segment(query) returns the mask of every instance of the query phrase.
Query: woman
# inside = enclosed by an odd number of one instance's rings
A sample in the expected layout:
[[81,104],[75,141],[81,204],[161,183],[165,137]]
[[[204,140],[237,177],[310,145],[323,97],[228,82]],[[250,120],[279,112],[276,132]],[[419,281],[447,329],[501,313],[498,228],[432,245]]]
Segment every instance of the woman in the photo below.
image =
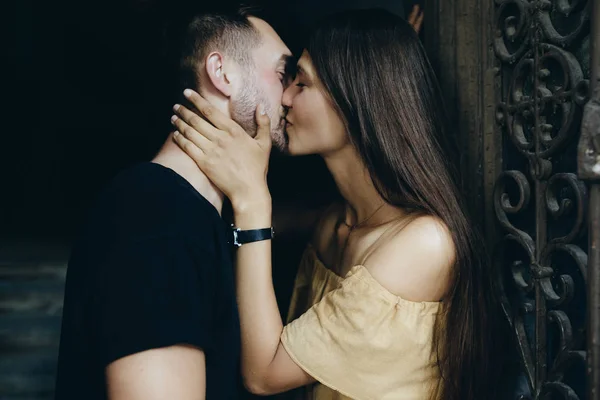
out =
[[[442,112],[441,95],[423,49],[409,23],[382,10],[360,10],[328,17],[313,31],[298,64],[298,75],[284,94],[283,103],[288,109],[286,124],[289,154],[321,154],[345,201],[327,208],[305,253],[296,280],[288,325],[282,323],[275,299],[271,275],[270,240],[241,245],[237,254],[237,291],[242,333],[242,371],[247,385],[254,393],[269,394],[307,385],[305,399],[489,399],[493,397],[493,346],[495,305],[491,277],[480,240],[468,220],[453,173]],[[183,106],[177,108],[176,130],[175,140],[232,202],[235,224],[241,230],[271,227],[271,198],[265,181],[270,146],[268,117],[257,113],[259,132],[254,139],[244,133],[235,123],[213,109],[204,116],[216,127],[197,122]],[[194,93],[188,97],[200,112],[208,111],[206,101]]]

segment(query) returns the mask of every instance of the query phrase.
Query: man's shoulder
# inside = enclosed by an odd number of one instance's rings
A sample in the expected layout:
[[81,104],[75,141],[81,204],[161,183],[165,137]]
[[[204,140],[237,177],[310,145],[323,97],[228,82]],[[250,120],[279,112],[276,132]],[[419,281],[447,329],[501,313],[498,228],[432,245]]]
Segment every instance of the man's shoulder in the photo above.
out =
[[125,206],[131,206],[137,209],[145,207],[157,207],[164,211],[170,210],[174,212],[183,209],[200,212],[215,209],[188,181],[171,169],[152,162],[146,162],[134,165],[120,172],[109,184],[103,192],[100,201],[115,202]]
[[142,162],[129,167],[118,173],[109,183],[104,190],[105,195],[113,195],[117,193],[144,196],[168,193],[177,195],[182,194],[190,195],[193,191],[191,185],[182,177],[172,170],[159,164],[148,162]]
[[138,237],[175,234],[179,235],[200,234],[208,227],[223,223],[216,209],[182,177],[172,170],[158,164],[146,162],[138,164],[121,172],[107,185],[89,211],[88,225],[106,227],[108,234],[114,234],[119,236]]

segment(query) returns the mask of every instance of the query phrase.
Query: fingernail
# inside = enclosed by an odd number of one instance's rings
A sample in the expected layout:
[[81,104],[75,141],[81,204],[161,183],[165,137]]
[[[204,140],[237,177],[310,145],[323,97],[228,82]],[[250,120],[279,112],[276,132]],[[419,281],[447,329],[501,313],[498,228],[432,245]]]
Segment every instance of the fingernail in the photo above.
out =
[[171,118],[171,122],[173,123],[178,119],[177,116],[173,115]]
[[260,115],[266,115],[266,110],[264,105],[262,104],[260,104],[259,107],[259,111]]
[[189,97],[192,95],[192,91],[189,89],[185,89],[183,93],[184,93],[184,96]]
[[178,131],[174,131],[173,133],[173,137],[176,138],[178,137],[179,133]]
[[179,104],[175,104],[173,107],[173,110],[176,111],[180,108],[180,105]]

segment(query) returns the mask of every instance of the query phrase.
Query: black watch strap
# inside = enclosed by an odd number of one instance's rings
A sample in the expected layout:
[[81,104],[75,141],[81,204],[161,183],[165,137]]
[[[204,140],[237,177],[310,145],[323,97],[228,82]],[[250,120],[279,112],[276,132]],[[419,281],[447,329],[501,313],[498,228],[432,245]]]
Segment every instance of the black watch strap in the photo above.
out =
[[232,225],[233,241],[234,246],[239,247],[244,244],[250,243],[258,241],[267,240],[274,238],[274,231],[273,227],[260,229],[244,230],[237,228]]

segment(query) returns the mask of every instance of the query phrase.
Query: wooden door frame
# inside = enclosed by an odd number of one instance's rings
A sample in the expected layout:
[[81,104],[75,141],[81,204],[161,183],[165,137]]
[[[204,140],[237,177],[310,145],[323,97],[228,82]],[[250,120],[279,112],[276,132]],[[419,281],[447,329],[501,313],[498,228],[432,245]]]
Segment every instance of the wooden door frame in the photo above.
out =
[[[462,185],[475,220],[480,222],[489,248],[492,249],[503,235],[498,223],[494,206],[494,193],[498,177],[503,171],[503,133],[497,122],[497,109],[502,91],[501,66],[493,48],[496,37],[496,12],[503,0],[425,0],[425,44],[432,64],[438,76],[450,117],[450,126],[458,128],[455,134],[461,150],[460,166],[462,177]],[[587,0],[590,5],[591,35],[589,100],[584,109],[577,157],[578,163],[577,177],[586,184],[588,199],[585,213],[587,219],[589,243],[587,250],[587,355],[587,399],[600,400],[600,0]],[[540,397],[540,379],[545,382],[545,371],[535,371],[534,376],[529,377],[538,392],[532,394],[532,398]],[[530,5],[543,6],[543,0],[529,0]]]

